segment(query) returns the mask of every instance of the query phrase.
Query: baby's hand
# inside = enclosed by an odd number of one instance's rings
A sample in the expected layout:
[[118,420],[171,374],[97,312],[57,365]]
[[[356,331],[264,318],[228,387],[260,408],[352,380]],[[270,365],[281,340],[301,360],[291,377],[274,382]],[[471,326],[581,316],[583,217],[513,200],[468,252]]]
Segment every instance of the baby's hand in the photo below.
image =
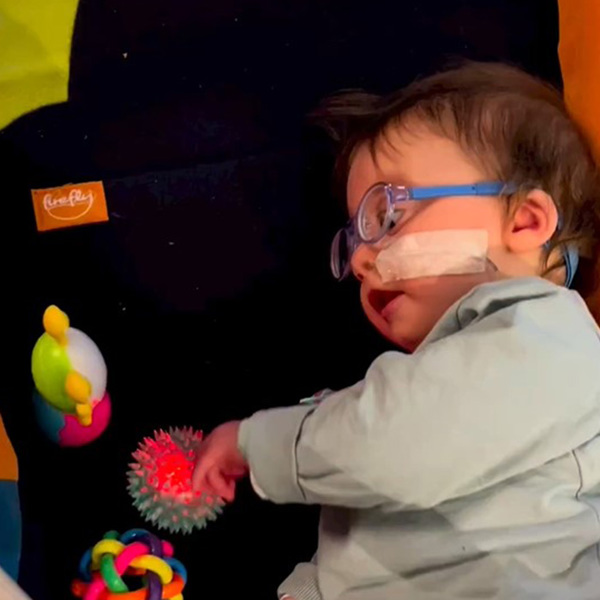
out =
[[193,490],[203,491],[221,497],[227,502],[233,501],[235,494],[235,488],[236,480],[246,475],[249,470],[248,464],[238,449],[238,437],[240,421],[230,421],[219,426],[212,433],[207,436],[198,449],[195,468],[192,479]]

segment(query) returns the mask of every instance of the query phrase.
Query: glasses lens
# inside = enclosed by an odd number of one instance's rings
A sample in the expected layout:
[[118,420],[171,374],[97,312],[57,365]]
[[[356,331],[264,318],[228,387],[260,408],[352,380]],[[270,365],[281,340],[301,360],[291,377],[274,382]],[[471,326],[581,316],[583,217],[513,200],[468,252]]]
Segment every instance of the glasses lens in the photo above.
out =
[[352,249],[350,235],[346,229],[341,229],[335,236],[332,243],[331,250],[330,265],[333,276],[338,280],[344,279],[348,274],[350,270],[350,262],[352,254]]
[[382,184],[374,187],[366,193],[359,208],[357,220],[360,238],[367,243],[377,242],[386,234],[389,227],[391,210],[388,191],[386,185]]

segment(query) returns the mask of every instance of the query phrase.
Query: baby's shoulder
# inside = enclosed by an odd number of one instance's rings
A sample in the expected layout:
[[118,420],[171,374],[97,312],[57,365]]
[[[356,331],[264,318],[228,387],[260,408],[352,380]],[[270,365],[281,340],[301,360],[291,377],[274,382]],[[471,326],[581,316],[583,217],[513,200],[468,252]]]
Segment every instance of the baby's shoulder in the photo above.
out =
[[512,314],[521,318],[528,316],[536,321],[547,321],[549,325],[569,321],[576,322],[590,328],[597,334],[599,329],[581,296],[575,291],[559,286],[541,278],[531,277],[529,278],[517,278],[481,285],[475,288],[455,305],[454,310],[462,325],[466,326],[472,322],[488,318],[500,313],[504,316]]
[[592,354],[600,359],[600,331],[585,303],[578,293],[539,278],[518,278],[478,286],[456,303],[431,333],[427,341],[429,343],[458,335],[463,339],[466,334],[472,338],[478,334],[491,343],[497,338],[498,342],[513,340],[520,346],[530,341],[538,347],[541,343],[549,350],[571,351],[575,349]]

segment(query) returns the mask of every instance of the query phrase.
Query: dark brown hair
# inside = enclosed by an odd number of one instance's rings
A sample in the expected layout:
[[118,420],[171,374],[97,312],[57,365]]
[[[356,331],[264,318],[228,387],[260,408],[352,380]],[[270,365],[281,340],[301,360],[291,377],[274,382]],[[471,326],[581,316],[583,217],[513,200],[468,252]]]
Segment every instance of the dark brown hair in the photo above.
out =
[[[342,92],[326,100],[313,114],[313,118],[326,129],[339,146],[336,174],[345,182],[354,151],[366,142],[372,147],[395,125],[405,124],[407,118],[414,117],[460,145],[467,155],[479,164],[491,179],[516,184],[520,192],[538,188],[550,194],[556,203],[561,219],[561,227],[551,239],[547,257],[556,246],[568,243],[575,244],[582,258],[580,274],[575,286],[586,295],[594,284],[592,280],[593,264],[598,255],[600,234],[600,188],[598,174],[586,141],[568,114],[558,91],[542,81],[516,68],[507,65],[490,63],[467,63],[462,66],[416,81],[400,91],[383,96],[357,91]],[[508,209],[524,195],[519,192],[509,198]],[[562,261],[556,264],[546,265],[549,271],[562,265]]]

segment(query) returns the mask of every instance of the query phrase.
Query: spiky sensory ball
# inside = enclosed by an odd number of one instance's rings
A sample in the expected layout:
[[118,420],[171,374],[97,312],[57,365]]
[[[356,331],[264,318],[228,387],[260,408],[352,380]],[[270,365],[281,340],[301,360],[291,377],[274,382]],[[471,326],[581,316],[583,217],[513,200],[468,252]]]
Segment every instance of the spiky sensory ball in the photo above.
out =
[[194,466],[196,448],[202,440],[202,432],[187,428],[172,428],[167,432],[161,430],[154,433],[154,438],[145,438],[133,454],[134,462],[130,464],[128,475],[128,490],[134,500],[134,504],[140,511],[144,517],[160,529],[166,529],[173,533],[189,533],[196,529],[204,528],[209,520],[214,520],[222,511],[223,501],[219,498],[192,489],[192,477]]
[[[182,592],[187,579],[187,571],[181,562],[173,558],[173,548],[171,544],[142,529],[132,529],[120,536],[115,530],[105,534],[103,539],[85,553],[80,561],[79,572],[80,578],[72,582],[71,590],[74,596],[88,600],[183,600]],[[143,577],[143,583],[138,589],[130,590],[131,581],[136,577]],[[127,579],[127,583],[123,580],[123,576]]]

